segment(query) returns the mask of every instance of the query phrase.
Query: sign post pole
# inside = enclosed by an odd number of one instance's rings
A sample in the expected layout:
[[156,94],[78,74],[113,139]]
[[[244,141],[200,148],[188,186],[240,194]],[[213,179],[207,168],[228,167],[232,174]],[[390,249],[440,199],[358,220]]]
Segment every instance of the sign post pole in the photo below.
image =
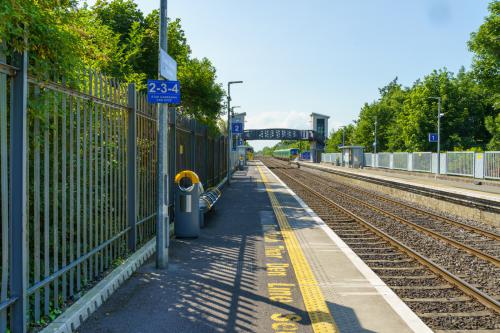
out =
[[227,98],[228,116],[228,124],[227,122],[228,130],[227,128],[228,134],[228,144],[227,171],[227,184],[230,185],[231,171],[232,163],[231,159],[232,153],[232,143],[233,137],[232,139],[231,118],[231,109],[230,105],[231,99],[230,88],[232,84],[240,84],[244,82],[242,81],[229,81],[228,84],[228,94]]
[[[158,104],[158,157],[157,180],[158,197],[157,198],[157,213],[156,256],[156,268],[163,269],[167,268],[168,263],[169,229],[169,216],[168,205],[169,201],[168,180],[168,104]],[[167,0],[160,0],[160,18],[159,47],[158,77],[162,80],[161,66],[162,68],[162,50],[166,52],[167,48]]]
[[232,149],[232,141],[231,120],[231,109],[230,104],[231,100],[230,91],[231,82],[228,82],[228,89],[227,104],[228,116],[227,120],[228,132],[227,137],[228,143],[227,170],[227,185],[230,185],[231,171],[232,162],[231,164]]

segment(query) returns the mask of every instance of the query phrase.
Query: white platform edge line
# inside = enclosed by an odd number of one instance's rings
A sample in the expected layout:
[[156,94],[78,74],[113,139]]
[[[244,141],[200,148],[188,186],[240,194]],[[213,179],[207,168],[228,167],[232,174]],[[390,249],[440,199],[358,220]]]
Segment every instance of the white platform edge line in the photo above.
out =
[[293,196],[303,209],[319,224],[321,228],[328,236],[341,250],[349,259],[358,270],[379,293],[400,317],[414,332],[427,332],[432,333],[433,331],[406,305],[394,291],[387,286],[352,250],[332,229],[328,227],[322,219],[311,209],[307,205],[303,200],[299,197],[278,177],[266,166],[262,164],[289,193],[289,194]]

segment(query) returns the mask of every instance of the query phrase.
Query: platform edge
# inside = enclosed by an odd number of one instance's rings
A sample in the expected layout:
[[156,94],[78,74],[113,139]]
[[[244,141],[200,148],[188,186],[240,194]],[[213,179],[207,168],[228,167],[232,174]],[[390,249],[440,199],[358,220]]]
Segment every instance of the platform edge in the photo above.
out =
[[372,271],[332,229],[328,227],[324,221],[296,194],[276,175],[265,165],[262,162],[262,166],[275,177],[278,181],[310,216],[314,221],[318,223],[320,227],[326,234],[340,249],[348,258],[358,270],[379,293],[384,299],[408,326],[411,329],[415,332],[426,332],[431,333],[433,332],[387,285]]

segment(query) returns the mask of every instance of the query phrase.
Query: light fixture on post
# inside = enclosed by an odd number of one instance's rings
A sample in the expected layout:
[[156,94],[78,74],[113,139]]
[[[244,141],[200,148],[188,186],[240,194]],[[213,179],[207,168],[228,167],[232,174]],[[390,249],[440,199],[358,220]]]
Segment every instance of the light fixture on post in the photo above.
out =
[[232,145],[231,121],[231,114],[232,110],[230,104],[231,100],[231,96],[230,89],[232,84],[241,84],[244,82],[242,81],[230,81],[228,82],[228,86],[227,107],[228,107],[227,112],[228,113],[227,120],[228,145],[227,167],[227,184],[230,185],[231,169],[232,163],[231,159]]

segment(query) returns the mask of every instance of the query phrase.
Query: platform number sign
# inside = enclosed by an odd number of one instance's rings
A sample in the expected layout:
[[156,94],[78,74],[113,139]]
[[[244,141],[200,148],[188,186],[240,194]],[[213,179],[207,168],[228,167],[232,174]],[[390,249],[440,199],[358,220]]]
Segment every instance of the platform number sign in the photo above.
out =
[[241,123],[232,123],[231,129],[233,134],[242,134],[243,132],[243,124]]
[[428,137],[429,142],[438,142],[438,134],[436,133],[430,133],[429,132]]
[[161,103],[176,104],[180,104],[180,85],[179,81],[153,80],[148,80],[147,85],[147,95],[149,103]]

